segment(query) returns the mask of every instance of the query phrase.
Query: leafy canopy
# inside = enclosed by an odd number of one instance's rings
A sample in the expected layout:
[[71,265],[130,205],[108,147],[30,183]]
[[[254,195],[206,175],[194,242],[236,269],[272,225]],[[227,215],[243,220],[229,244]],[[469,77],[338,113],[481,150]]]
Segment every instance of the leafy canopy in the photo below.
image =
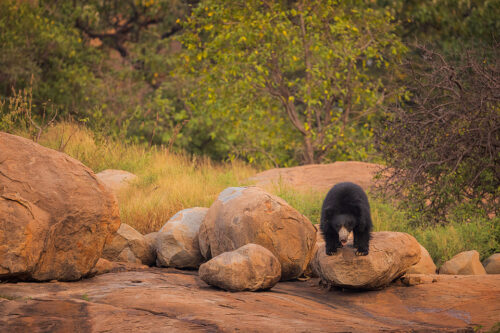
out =
[[[371,136],[370,121],[380,106],[389,95],[384,88],[383,77],[391,72],[405,48],[393,32],[390,13],[367,7],[362,1],[231,1],[209,0],[201,3],[187,20],[181,40],[185,48],[183,74],[198,77],[197,85],[188,97],[194,109],[201,113],[208,114],[221,126],[213,130],[213,135],[224,135],[229,143],[238,141],[238,153],[255,158],[269,158],[277,164],[286,164],[287,156],[283,156],[283,150],[302,163],[313,163],[342,158],[366,158],[366,148],[361,145]],[[270,142],[276,150],[269,150]],[[264,151],[273,156],[262,156]],[[241,146],[247,147],[248,151],[242,151]]]

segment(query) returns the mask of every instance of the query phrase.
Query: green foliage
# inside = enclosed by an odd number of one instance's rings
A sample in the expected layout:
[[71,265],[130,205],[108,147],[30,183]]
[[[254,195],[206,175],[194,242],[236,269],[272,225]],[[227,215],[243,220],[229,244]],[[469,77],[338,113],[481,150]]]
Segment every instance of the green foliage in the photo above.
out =
[[34,108],[41,114],[41,102],[49,102],[65,106],[65,112],[73,111],[75,107],[84,108],[89,105],[88,99],[97,83],[96,75],[90,70],[98,61],[99,54],[95,49],[86,47],[77,30],[53,19],[51,15],[41,7],[18,1],[7,0],[0,2],[0,96],[8,96],[13,88],[24,89],[33,81]]
[[426,0],[377,0],[378,4],[385,7],[392,12],[398,21],[398,34],[411,43],[417,39],[422,43],[430,43],[446,52],[460,52],[464,46],[475,47],[491,46],[498,42],[500,27],[500,2],[493,0],[442,0],[438,1]]
[[334,1],[316,1],[287,3],[278,1],[234,1],[229,3],[214,0],[202,2],[187,20],[181,40],[185,46],[183,75],[190,74],[198,78],[197,84],[188,95],[192,108],[203,114],[208,114],[214,124],[212,137],[222,136],[231,150],[244,155],[249,159],[270,160],[280,166],[295,162],[310,163],[346,158],[366,158],[366,151],[360,144],[371,136],[370,120],[387,95],[381,77],[391,69],[405,48],[393,32],[390,13],[365,7],[361,1],[338,2]]

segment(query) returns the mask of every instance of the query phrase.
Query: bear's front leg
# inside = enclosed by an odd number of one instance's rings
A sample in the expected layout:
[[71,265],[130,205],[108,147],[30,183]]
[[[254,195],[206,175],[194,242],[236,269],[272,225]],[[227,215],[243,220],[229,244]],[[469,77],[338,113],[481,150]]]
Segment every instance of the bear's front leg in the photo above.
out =
[[333,230],[334,231],[324,234],[326,254],[330,256],[336,253],[338,248],[342,247],[341,241],[340,243],[339,237],[337,232]]
[[353,231],[354,237],[354,246],[357,250],[355,254],[358,256],[364,256],[368,255],[369,251],[369,249],[370,231],[365,230],[361,231],[356,229]]

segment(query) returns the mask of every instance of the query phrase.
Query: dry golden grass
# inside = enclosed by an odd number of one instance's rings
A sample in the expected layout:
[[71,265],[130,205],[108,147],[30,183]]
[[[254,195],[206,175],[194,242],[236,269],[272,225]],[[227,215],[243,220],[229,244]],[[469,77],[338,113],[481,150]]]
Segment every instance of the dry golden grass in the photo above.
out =
[[245,180],[256,173],[256,170],[241,162],[215,163],[206,157],[192,156],[185,154],[172,153],[163,148],[148,148],[140,145],[119,143],[108,140],[95,140],[92,132],[86,128],[73,123],[60,123],[48,129],[42,136],[39,143],[45,146],[58,150],[62,150],[69,155],[81,161],[96,173],[105,169],[117,169],[129,171],[137,175],[138,179],[127,188],[121,191],[118,195],[121,218],[122,222],[130,225],[143,234],[159,230],[168,219],[180,210],[196,206],[209,207],[223,189],[230,186],[236,186],[249,184]]

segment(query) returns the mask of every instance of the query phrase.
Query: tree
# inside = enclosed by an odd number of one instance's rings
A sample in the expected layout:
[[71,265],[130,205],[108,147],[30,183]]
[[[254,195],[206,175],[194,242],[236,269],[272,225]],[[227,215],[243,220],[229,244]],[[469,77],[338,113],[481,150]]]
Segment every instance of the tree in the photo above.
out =
[[[422,59],[408,63],[405,72],[410,83],[407,99],[393,106],[384,126],[376,135],[378,149],[387,162],[385,187],[403,199],[402,203],[417,213],[415,222],[445,222],[449,214],[460,207],[466,207],[469,214],[474,208],[487,217],[499,215],[500,180],[500,57],[498,45],[492,49],[481,52],[468,51],[452,57],[459,60],[451,61],[439,53],[421,46],[417,50]],[[490,60],[485,54],[494,55]]]
[[[223,133],[238,136],[233,141],[257,143],[255,151],[265,149],[267,142],[277,136],[275,131],[292,132],[282,144],[300,153],[299,162],[308,164],[325,161],[370,135],[370,119],[391,95],[384,87],[383,77],[392,70],[405,48],[394,33],[390,14],[367,6],[361,1],[242,1],[207,0],[200,3],[187,20],[181,40],[186,49],[184,72],[198,77],[198,87],[187,96],[194,109],[201,113],[210,114],[215,121],[233,120],[233,131]],[[246,126],[243,131],[237,126]],[[364,150],[358,146],[353,149]]]

